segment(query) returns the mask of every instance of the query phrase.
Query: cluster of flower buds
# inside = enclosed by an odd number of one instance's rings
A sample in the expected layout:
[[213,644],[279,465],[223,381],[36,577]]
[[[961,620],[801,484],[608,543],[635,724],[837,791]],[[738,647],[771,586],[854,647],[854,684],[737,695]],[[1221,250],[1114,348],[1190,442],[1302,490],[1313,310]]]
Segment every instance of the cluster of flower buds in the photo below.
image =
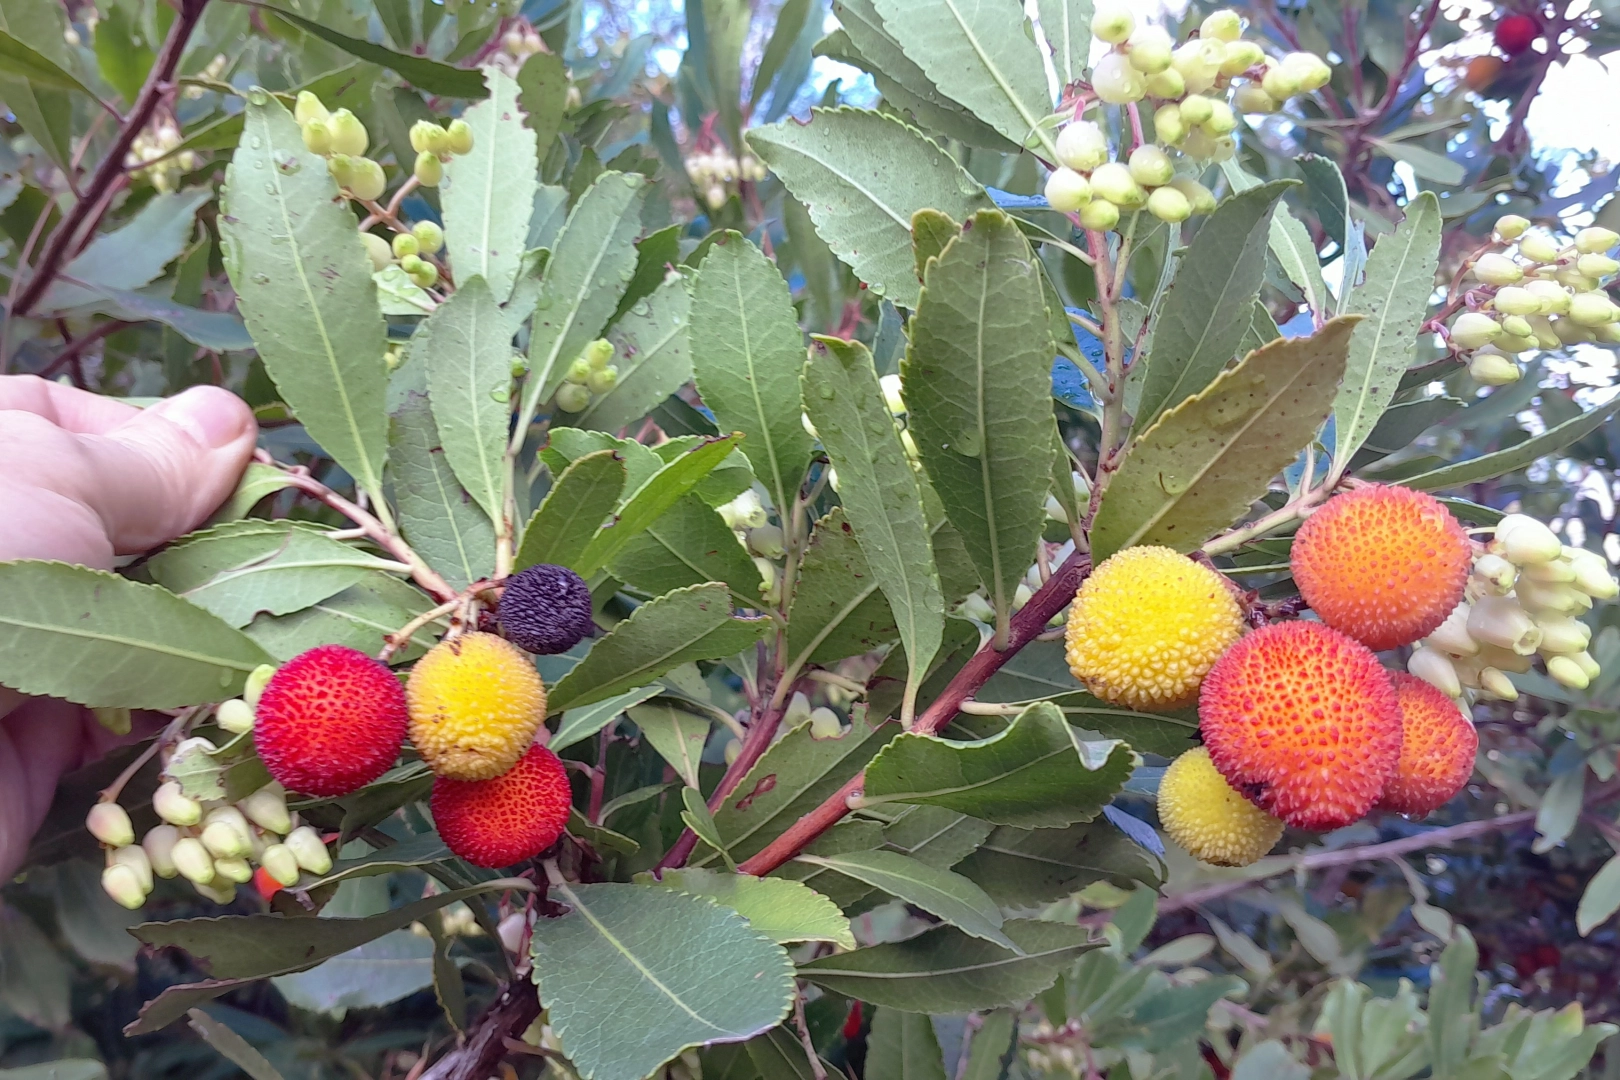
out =
[[1541,349],[1553,349],[1582,342],[1620,343],[1620,310],[1602,287],[1620,271],[1620,263],[1608,253],[1620,242],[1620,234],[1600,226],[1580,230],[1569,244],[1561,244],[1543,231],[1529,229],[1530,222],[1519,216],[1505,216],[1496,223],[1495,238],[1505,245],[1517,242],[1516,252],[1496,251],[1480,254],[1470,271],[1481,287],[1467,294],[1468,308],[1453,319],[1448,332],[1452,347],[1469,355],[1469,373],[1483,385],[1505,385],[1519,380],[1521,372],[1517,358]]
[[179,127],[172,116],[164,115],[137,135],[125,157],[125,167],[134,175],[144,178],[159,191],[165,192],[173,190],[180,175],[197,167],[199,159],[194,150],[174,151],[183,141]]
[[785,555],[785,535],[780,526],[771,523],[766,509],[757,491],[751,488],[717,509],[722,519],[748,552],[760,575],[759,590],[765,603],[776,603],[780,598],[780,571],[776,563]]
[[572,361],[565,375],[564,382],[557,390],[554,401],[560,412],[579,413],[589,407],[594,396],[607,393],[617,385],[620,370],[612,363],[616,347],[607,339],[596,339],[585,346],[578,357]]
[[430,259],[444,247],[444,235],[441,226],[429,220],[415,223],[408,232],[396,234],[391,241],[368,232],[361,232],[361,238],[375,271],[380,271],[396,263],[418,287],[429,288],[438,282],[438,267]]
[[1163,221],[1178,222],[1214,209],[1214,196],[1193,178],[1176,178],[1176,163],[1169,149],[1196,163],[1218,162],[1232,157],[1238,113],[1274,113],[1287,98],[1324,87],[1332,75],[1326,63],[1313,53],[1299,52],[1272,60],[1256,42],[1241,39],[1242,22],[1236,11],[1218,10],[1204,19],[1196,36],[1177,46],[1167,30],[1153,24],[1138,24],[1131,5],[1116,2],[1099,5],[1092,20],[1093,36],[1113,47],[1092,67],[1091,90],[1102,103],[1132,106],[1146,99],[1158,103],[1153,114],[1153,142],[1136,147],[1125,160],[1113,160],[1106,137],[1099,125],[1077,118],[1060,131],[1055,145],[1059,166],[1046,181],[1045,194],[1054,210],[1078,214],[1085,229],[1114,229],[1122,212],[1146,210]]
[[[330,871],[333,860],[317,831],[300,823],[287,807],[285,790],[273,782],[235,802],[193,799],[170,772],[197,755],[214,755],[218,749],[208,739],[192,737],[175,746],[151,805],[162,823],[150,829],[137,843],[129,813],[114,800],[99,801],[85,819],[88,830],[106,848],[107,860],[102,879],[103,888],[116,903],[133,910],[143,906],[158,878],[185,878],[206,898],[225,905],[234,898],[237,885],[252,881],[257,867],[279,887],[297,883],[302,872],[318,875]],[[254,721],[254,704],[275,669],[265,665],[251,675],[244,697],[219,704],[215,719],[222,731],[241,736],[251,732]]]
[[704,201],[711,210],[717,210],[723,206],[739,181],[758,183],[766,177],[768,171],[762,162],[745,152],[740,160],[721,145],[709,151],[697,151],[685,159],[686,171],[693,184],[703,195]]
[[1458,699],[1466,688],[1492,698],[1514,701],[1519,694],[1507,674],[1529,672],[1538,653],[1550,678],[1571,689],[1584,690],[1599,673],[1599,666],[1587,651],[1592,629],[1579,619],[1598,601],[1620,597],[1620,587],[1602,554],[1564,545],[1546,524],[1522,514],[1509,514],[1496,527],[1494,539],[1476,555],[1464,600],[1409,658],[1408,670]]
[[501,36],[499,48],[489,56],[486,62],[500,69],[507,75],[515,77],[523,64],[530,56],[545,50],[545,45],[533,27],[524,20],[513,23]]
[[443,126],[428,120],[417,120],[409,130],[410,147],[417,154],[413,168],[413,174],[420,185],[427,187],[437,187],[443,180],[443,166],[452,156],[468,154],[473,147],[473,132],[465,120],[456,119]]
[[782,727],[784,731],[791,730],[804,722],[809,721],[809,734],[814,739],[838,738],[845,730],[842,717],[833,709],[827,706],[812,706],[808,697],[802,692],[794,692],[784,713]]

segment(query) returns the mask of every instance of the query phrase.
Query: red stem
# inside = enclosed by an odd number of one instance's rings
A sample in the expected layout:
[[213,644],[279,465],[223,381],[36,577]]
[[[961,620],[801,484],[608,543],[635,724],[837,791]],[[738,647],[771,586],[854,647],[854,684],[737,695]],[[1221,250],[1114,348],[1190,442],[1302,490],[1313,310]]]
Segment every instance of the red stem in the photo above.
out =
[[[956,716],[962,703],[970,699],[996,671],[1043,631],[1048,621],[1072,601],[1080,584],[1091,571],[1091,557],[1078,551],[1071,555],[1011,620],[1008,646],[1000,650],[984,646],[960,669],[937,699],[919,716],[912,730],[925,734],[936,734]],[[770,843],[767,847],[738,866],[740,871],[762,877],[791,859],[849,812],[848,798],[864,788],[864,771]]]
[[[728,767],[707,802],[711,813],[716,812],[770,746],[781,723],[785,707],[772,708],[768,704],[759,721],[750,725],[737,757]],[[695,848],[697,837],[690,829],[686,828],[660,861],[656,868],[660,872],[666,869],[682,866]],[[773,695],[769,686],[763,686],[760,695],[761,700],[769,702]]]

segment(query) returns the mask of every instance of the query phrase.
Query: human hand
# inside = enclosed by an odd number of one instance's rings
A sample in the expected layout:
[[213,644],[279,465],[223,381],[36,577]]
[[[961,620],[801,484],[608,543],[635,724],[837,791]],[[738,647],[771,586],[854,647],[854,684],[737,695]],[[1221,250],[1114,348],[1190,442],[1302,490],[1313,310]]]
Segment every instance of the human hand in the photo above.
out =
[[[258,430],[249,407],[233,394],[216,387],[196,387],[144,410],[122,402],[28,376],[0,376],[0,560],[51,559],[109,570],[116,556],[140,553],[197,527],[230,495],[253,453]],[[116,742],[83,708],[62,701],[25,697],[0,687],[0,885],[14,874],[49,806],[59,777],[99,755]]]

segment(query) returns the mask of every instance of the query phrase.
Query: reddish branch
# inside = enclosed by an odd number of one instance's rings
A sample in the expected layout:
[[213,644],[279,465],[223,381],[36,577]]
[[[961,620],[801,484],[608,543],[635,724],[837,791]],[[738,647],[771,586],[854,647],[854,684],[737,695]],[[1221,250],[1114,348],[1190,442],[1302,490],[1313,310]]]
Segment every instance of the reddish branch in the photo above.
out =
[[538,994],[534,985],[518,982],[505,985],[497,998],[469,1028],[465,1042],[442,1057],[420,1076],[419,1080],[484,1080],[496,1072],[498,1065],[508,1053],[507,1039],[519,1039],[541,1013]]
[[[995,672],[1044,630],[1048,621],[1071,602],[1082,580],[1091,572],[1090,556],[1077,552],[1071,555],[1011,620],[1009,639],[1005,649],[983,646],[954,677],[917,720],[912,730],[934,735],[955,717],[963,703],[971,698]],[[788,861],[849,812],[848,799],[863,790],[865,776],[862,772],[738,868],[743,872],[763,876]]]
[[209,0],[182,0],[179,12],[147,79],[108,150],[83,193],[49,239],[31,278],[9,314],[26,314],[40,299],[74,249],[75,238],[92,231],[106,210],[115,185],[124,178],[124,161],[135,140],[148,123],[164,97],[172,91],[176,71],[188,40],[199,22]]

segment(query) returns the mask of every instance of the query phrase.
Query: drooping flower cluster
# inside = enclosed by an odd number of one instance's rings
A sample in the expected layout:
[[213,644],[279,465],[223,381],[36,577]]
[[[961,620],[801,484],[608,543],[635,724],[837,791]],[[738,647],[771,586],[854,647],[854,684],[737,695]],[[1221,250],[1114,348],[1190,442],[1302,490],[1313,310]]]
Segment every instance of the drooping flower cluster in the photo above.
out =
[[764,164],[746,151],[740,159],[718,144],[709,150],[697,150],[685,159],[685,169],[694,186],[702,193],[704,202],[711,211],[720,209],[742,181],[757,183],[765,179],[768,171]]

